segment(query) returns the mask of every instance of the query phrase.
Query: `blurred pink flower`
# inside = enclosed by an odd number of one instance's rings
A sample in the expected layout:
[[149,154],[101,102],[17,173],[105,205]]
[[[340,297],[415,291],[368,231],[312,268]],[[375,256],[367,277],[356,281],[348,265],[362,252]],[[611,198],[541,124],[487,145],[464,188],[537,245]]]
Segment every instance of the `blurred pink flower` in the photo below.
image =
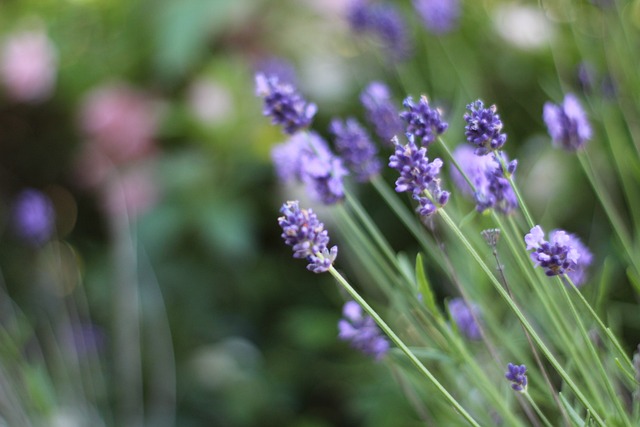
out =
[[54,46],[44,32],[37,30],[31,30],[14,33],[5,40],[0,59],[0,73],[2,81],[6,88],[9,97],[20,102],[41,102],[50,96],[54,88],[57,71],[57,56]]
[[102,190],[102,200],[104,211],[112,217],[121,217],[125,216],[132,220],[143,214],[156,204],[160,195],[160,190],[156,182],[155,173],[154,162],[137,166],[122,171],[116,179],[109,180],[107,184]]
[[86,97],[81,107],[80,120],[81,129],[95,149],[105,156],[115,165],[131,162],[147,156],[153,149],[153,138],[158,125],[158,114],[152,99],[144,93],[123,83],[112,83],[93,90]]

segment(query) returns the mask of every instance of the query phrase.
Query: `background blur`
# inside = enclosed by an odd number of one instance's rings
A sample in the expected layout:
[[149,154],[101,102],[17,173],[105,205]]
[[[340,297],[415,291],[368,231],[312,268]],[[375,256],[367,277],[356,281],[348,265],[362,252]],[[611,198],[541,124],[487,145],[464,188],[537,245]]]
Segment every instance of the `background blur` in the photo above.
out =
[[[342,300],[330,278],[309,273],[281,241],[276,220],[281,202],[298,197],[294,189],[283,189],[276,181],[270,162],[270,148],[286,137],[261,114],[261,100],[254,96],[253,73],[271,70],[294,80],[305,97],[320,107],[313,127],[323,135],[332,116],[363,115],[357,95],[373,79],[389,83],[397,100],[425,93],[447,113],[452,141],[463,139],[463,105],[479,97],[499,106],[509,137],[509,151],[520,160],[521,182],[538,219],[546,215],[582,234],[598,216],[589,197],[571,189],[583,184],[580,172],[556,164],[548,143],[543,144],[542,103],[561,97],[558,76],[577,93],[586,87],[578,72],[584,60],[569,46],[556,63],[548,48],[575,14],[600,14],[600,7],[585,1],[544,13],[533,4],[490,1],[464,2],[457,29],[439,36],[428,34],[408,1],[396,2],[406,20],[408,59],[389,58],[380,39],[353,33],[346,20],[347,0],[7,0],[0,3],[1,78],[0,111],[0,263],[1,280],[0,411],[7,425],[97,425],[206,426],[408,426],[419,423],[389,365],[373,362],[335,339]],[[380,221],[395,247],[411,249],[409,238],[395,228],[387,210],[370,204],[368,190],[363,188],[363,201]],[[594,53],[589,89],[600,94],[615,93]],[[569,193],[573,196],[571,208],[554,209]],[[605,229],[591,232],[591,242],[604,241]],[[552,196],[544,191],[544,181],[558,184]],[[597,252],[606,252],[606,242],[592,248]]]

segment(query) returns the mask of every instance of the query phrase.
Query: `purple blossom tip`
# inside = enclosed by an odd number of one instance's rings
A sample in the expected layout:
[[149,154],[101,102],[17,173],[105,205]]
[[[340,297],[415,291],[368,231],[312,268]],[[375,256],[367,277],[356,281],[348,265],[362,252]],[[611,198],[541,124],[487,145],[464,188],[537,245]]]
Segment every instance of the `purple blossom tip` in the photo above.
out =
[[460,2],[457,0],[413,0],[413,4],[414,8],[420,17],[426,29],[433,34],[439,35],[447,33],[453,30],[457,27],[460,14]]
[[465,134],[467,141],[476,147],[475,155],[485,155],[498,150],[505,144],[507,137],[502,131],[503,124],[497,111],[497,107],[493,105],[488,108],[484,108],[484,104],[482,100],[478,100],[467,105],[468,113],[465,113],[464,118],[467,124],[465,127]]
[[282,126],[285,133],[292,134],[309,126],[317,110],[316,104],[311,103],[307,103],[305,99],[299,94],[293,85],[280,81],[277,76],[273,75],[267,76],[262,73],[255,74],[255,81],[256,95],[264,99],[263,115],[272,117],[272,124]]
[[586,114],[579,101],[573,94],[569,93],[565,97],[562,105],[557,105],[549,102],[544,105],[543,112],[543,118],[553,142],[554,146],[561,147],[568,151],[576,151],[582,148],[592,136],[592,130]]
[[55,214],[54,207],[50,199],[43,193],[34,189],[26,189],[19,194],[13,203],[12,219],[16,234],[28,243],[36,246],[40,246],[50,239],[54,231],[55,221]]
[[352,347],[367,355],[373,356],[377,360],[383,359],[390,347],[389,341],[385,338],[373,319],[369,316],[364,314],[362,308],[354,301],[347,301],[343,307],[343,318],[338,322],[339,338],[344,341],[349,341]]
[[448,302],[448,309],[452,319],[455,323],[459,331],[468,338],[472,340],[478,340],[482,337],[479,325],[476,321],[480,315],[479,309],[475,304],[469,307],[462,298],[454,298]]
[[360,182],[366,182],[379,173],[382,167],[380,160],[376,157],[377,153],[377,149],[371,140],[368,133],[354,118],[349,118],[344,122],[338,119],[332,120],[329,131],[335,136],[335,146],[338,153],[341,156],[349,170],[354,173],[356,179]]
[[406,132],[412,134],[420,142],[422,146],[427,146],[433,142],[441,134],[447,130],[448,124],[442,119],[440,110],[431,107],[426,96],[422,95],[418,104],[414,103],[411,96],[407,97],[403,103],[405,110],[400,113],[400,117],[407,123]]
[[515,365],[509,362],[508,366],[508,370],[505,374],[505,378],[512,382],[511,386],[514,390],[519,392],[526,391],[527,385],[528,384],[527,379],[526,373],[527,369],[525,365]]
[[281,207],[280,212],[284,215],[278,218],[278,222],[284,232],[281,235],[287,245],[292,247],[294,253],[293,257],[305,259],[309,262],[307,269],[316,273],[320,273],[328,271],[337,257],[337,245],[328,250],[329,238],[328,233],[324,228],[324,224],[319,221],[315,213],[310,209],[300,209],[298,201],[288,201]]
[[390,144],[393,137],[402,133],[403,125],[399,113],[392,100],[389,88],[384,84],[380,82],[371,82],[363,91],[360,96],[360,100],[365,109],[367,121],[373,126],[376,134],[385,144]]

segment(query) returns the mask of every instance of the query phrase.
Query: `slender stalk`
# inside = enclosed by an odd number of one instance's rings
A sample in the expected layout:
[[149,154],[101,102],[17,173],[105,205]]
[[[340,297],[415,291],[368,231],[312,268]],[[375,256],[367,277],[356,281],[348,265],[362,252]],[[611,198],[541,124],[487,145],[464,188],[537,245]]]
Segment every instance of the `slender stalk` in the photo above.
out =
[[525,396],[525,397],[529,403],[533,408],[543,422],[547,427],[553,427],[553,426],[535,402],[532,398],[527,391],[520,393]]
[[371,316],[381,329],[402,352],[408,357],[411,362],[425,378],[427,378],[454,408],[469,424],[476,427],[480,427],[480,425],[442,385],[424,365],[413,353],[400,338],[386,323],[378,314],[359,294],[332,265],[329,270],[332,275],[345,290],[364,310],[370,316]]

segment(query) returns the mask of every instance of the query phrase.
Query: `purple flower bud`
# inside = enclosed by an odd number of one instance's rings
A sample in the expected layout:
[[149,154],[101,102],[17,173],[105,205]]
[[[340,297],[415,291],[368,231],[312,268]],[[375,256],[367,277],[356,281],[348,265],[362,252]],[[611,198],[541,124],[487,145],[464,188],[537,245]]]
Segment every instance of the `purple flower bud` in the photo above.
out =
[[266,76],[261,73],[257,73],[255,77],[256,89],[256,94],[264,99],[263,115],[271,116],[273,125],[282,125],[286,134],[294,134],[299,130],[309,126],[317,110],[316,105],[312,103],[307,103],[291,84],[280,82],[277,76]]
[[372,82],[365,88],[360,97],[361,102],[365,108],[367,120],[372,124],[377,135],[387,144],[392,144],[391,139],[395,136],[403,132],[403,125],[398,112],[392,101],[388,87],[382,83],[378,82]]
[[508,366],[508,370],[505,374],[505,378],[512,382],[511,387],[516,391],[521,392],[526,390],[527,386],[526,365],[515,365],[509,362]]
[[362,352],[367,355],[373,356],[376,360],[382,359],[391,347],[388,341],[382,334],[372,317],[363,314],[362,308],[354,301],[349,301],[343,305],[343,317],[338,324],[339,334],[338,336],[341,340],[350,342],[352,347]]
[[455,323],[459,331],[471,340],[477,340],[481,339],[481,332],[478,324],[474,318],[478,318],[480,314],[479,309],[476,305],[468,306],[462,298],[454,298],[448,302],[448,309],[452,319]]
[[305,259],[309,262],[307,269],[316,273],[327,272],[336,259],[338,249],[335,245],[329,250],[327,247],[329,240],[328,232],[324,229],[324,224],[320,222],[314,212],[310,209],[300,209],[298,201],[288,201],[281,207],[280,212],[284,215],[278,218],[278,222],[284,231],[281,236],[285,241],[285,243],[293,248],[294,254],[294,258],[301,258]]
[[470,113],[465,113],[464,118],[467,124],[465,128],[465,134],[467,141],[476,146],[475,155],[485,155],[498,150],[505,144],[507,137],[502,131],[503,124],[497,112],[497,107],[494,105],[485,109],[482,100],[477,100],[466,106]]
[[49,198],[44,194],[34,189],[25,189],[18,195],[13,204],[13,224],[17,235],[22,238],[28,243],[38,246],[44,244],[52,235],[54,231],[55,213],[53,205]]
[[567,94],[562,104],[558,105],[550,103],[545,104],[543,110],[543,118],[549,133],[552,138],[554,146],[558,146],[570,151],[575,151],[583,147],[588,140],[591,139],[592,131],[585,112],[576,97],[572,94]]
[[458,22],[460,15],[460,4],[458,0],[413,0],[413,5],[422,20],[425,27],[431,33],[438,35],[444,34],[451,31],[457,27]]
[[407,124],[406,132],[412,134],[425,147],[432,143],[434,140],[448,128],[448,124],[441,118],[441,112],[437,109],[431,108],[426,96],[422,96],[417,105],[413,103],[413,99],[409,95],[403,103],[406,110],[401,112],[400,116]]
[[351,172],[355,174],[357,180],[364,183],[380,172],[382,165],[377,156],[377,149],[371,140],[368,134],[354,118],[348,118],[345,123],[338,119],[334,119],[330,125],[330,131],[335,137],[335,146],[338,153],[342,158]]

